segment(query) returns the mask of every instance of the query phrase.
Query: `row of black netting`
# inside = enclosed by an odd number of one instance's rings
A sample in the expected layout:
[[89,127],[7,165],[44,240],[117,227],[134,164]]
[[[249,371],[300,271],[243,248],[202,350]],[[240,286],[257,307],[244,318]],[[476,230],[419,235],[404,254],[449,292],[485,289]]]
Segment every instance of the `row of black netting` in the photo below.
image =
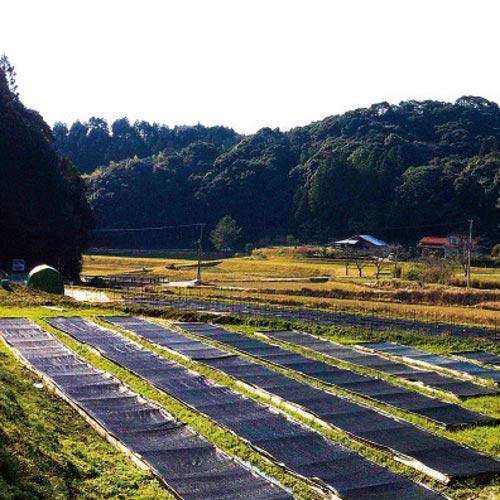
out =
[[[284,400],[297,404],[333,426],[355,437],[404,456],[433,472],[430,474],[443,480],[489,475],[500,472],[500,462],[450,440],[435,435],[410,423],[395,419],[352,401],[332,394],[293,379],[259,364],[237,356],[231,356],[225,351],[209,346],[198,340],[187,337],[173,330],[139,318],[116,316],[103,318],[112,324],[126,329],[154,343],[215,368],[232,377],[243,381],[280,397]],[[179,327],[198,332],[192,325],[178,324]]]
[[375,351],[395,356],[406,358],[426,365],[445,369],[475,377],[494,380],[496,382],[500,382],[500,371],[495,369],[482,366],[466,361],[456,359],[443,355],[432,354],[419,349],[389,342],[364,343],[363,345],[367,348],[371,349]]
[[242,438],[298,475],[329,486],[343,498],[414,499],[440,498],[439,494],[407,478],[374,463],[342,445],[327,439],[318,433],[270,409],[227,388],[215,384],[208,379],[144,348],[112,330],[103,328],[80,318],[50,318],[49,322],[80,341],[98,349],[104,356],[134,373]]
[[180,497],[188,499],[240,499],[255,498],[264,500],[292,498],[290,494],[218,450],[212,444],[175,419],[162,408],[142,398],[109,374],[96,369],[78,357],[53,337],[28,320],[20,319],[0,319],[0,334],[34,369],[48,377],[64,394],[104,428],[107,433],[117,439],[149,465],[154,472]]
[[476,326],[467,326],[436,321],[420,321],[416,316],[412,319],[394,318],[372,315],[355,314],[342,311],[328,311],[317,309],[275,305],[269,306],[258,304],[252,304],[239,301],[225,301],[213,299],[203,300],[192,298],[179,298],[144,296],[137,296],[131,295],[125,299],[130,303],[152,307],[169,307],[181,310],[204,311],[215,313],[229,313],[237,315],[248,315],[290,321],[294,321],[332,326],[352,327],[378,331],[391,330],[413,331],[433,336],[450,335],[465,338],[486,338],[499,341],[500,336],[496,327],[493,329]]
[[[428,387],[444,391],[461,398],[473,397],[498,394],[497,389],[467,381],[461,380],[426,369],[414,367],[399,361],[394,361],[373,353],[362,352],[355,347],[346,346],[319,338],[296,330],[265,332],[268,337],[312,350],[319,353],[328,355],[332,358],[379,371],[402,378],[410,382],[418,382]],[[375,344],[362,344],[369,348]]]
[[500,367],[500,355],[491,352],[478,350],[470,351],[455,353],[454,352],[454,356],[473,361],[480,363],[483,363],[497,367]]
[[449,403],[411,390],[368,375],[361,374],[320,361],[309,358],[303,355],[284,348],[269,344],[259,339],[227,331],[215,325],[199,323],[185,323],[182,327],[193,333],[213,339],[237,349],[245,353],[265,360],[279,366],[290,369],[371,399],[394,407],[414,413],[429,419],[442,426],[449,427],[477,424],[494,423],[496,419],[473,412],[453,403]]

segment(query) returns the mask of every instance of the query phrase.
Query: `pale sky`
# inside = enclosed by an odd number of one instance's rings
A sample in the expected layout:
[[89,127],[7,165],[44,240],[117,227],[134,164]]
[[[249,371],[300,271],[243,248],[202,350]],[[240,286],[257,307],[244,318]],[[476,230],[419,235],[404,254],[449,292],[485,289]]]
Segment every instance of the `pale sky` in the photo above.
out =
[[174,125],[182,124],[227,125],[243,133],[252,133],[264,126],[286,129],[359,107],[382,101],[394,103],[409,99],[434,99],[452,101],[463,95],[478,95],[500,103],[500,2],[496,0],[65,0],[16,0],[2,3],[0,31],[0,53],[6,53],[16,68],[21,99],[26,105],[39,111],[50,124],[56,121],[71,122],[99,115],[111,121],[122,116]]

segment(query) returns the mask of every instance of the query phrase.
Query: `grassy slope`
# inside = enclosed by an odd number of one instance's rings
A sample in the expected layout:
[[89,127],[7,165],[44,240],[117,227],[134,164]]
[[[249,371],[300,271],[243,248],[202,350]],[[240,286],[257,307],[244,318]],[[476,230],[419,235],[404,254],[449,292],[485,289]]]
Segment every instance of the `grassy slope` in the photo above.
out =
[[[24,435],[24,439],[18,442],[17,449],[12,448],[12,444],[6,447],[2,456],[0,447],[0,479],[4,468],[7,472],[4,481],[0,483],[0,498],[9,498],[7,484],[11,484],[12,491],[20,490],[23,494],[20,498],[30,498],[29,489],[36,487],[38,477],[46,476],[49,483],[56,483],[67,474],[64,469],[67,465],[70,476],[75,466],[69,459],[59,464],[45,463],[42,458],[31,463],[32,475],[20,474],[14,477],[8,473],[12,455],[30,456],[33,437],[45,447],[55,442],[51,429],[58,427],[60,433],[66,435],[69,420],[76,427],[73,439],[64,440],[68,447],[81,446],[82,467],[86,468],[95,485],[93,490],[78,482],[87,480],[83,474],[72,477],[72,488],[80,493],[74,495],[70,490],[49,488],[41,494],[36,494],[31,497],[52,498],[169,498],[168,494],[149,473],[139,471],[109,444],[94,433],[71,408],[54,395],[50,395],[50,403],[56,405],[52,412],[50,424],[42,424],[35,434],[29,426],[25,427],[17,414],[6,412],[5,420],[15,434]],[[58,315],[67,316],[77,315],[91,318],[104,314],[120,314],[120,311],[97,309],[76,309],[66,308],[61,312],[39,307],[0,306],[0,317],[27,317],[37,322],[88,361],[98,368],[111,372],[139,393],[158,402],[177,417],[224,450],[262,470],[288,487],[300,498],[316,498],[314,492],[303,482],[289,475],[254,451],[235,436],[195,413],[127,371],[120,368],[43,322],[42,317]],[[31,383],[37,379],[13,357],[9,350],[2,342],[0,346],[0,354],[5,354],[9,361],[5,363],[5,372],[13,384],[24,378],[29,378],[27,384],[42,403],[48,396],[47,391],[35,389]],[[82,428],[100,447],[86,450],[87,443],[78,444],[78,436]],[[123,474],[113,472],[112,462],[126,469]],[[63,421],[58,420],[58,410],[64,406]],[[56,452],[64,454],[56,444]]]

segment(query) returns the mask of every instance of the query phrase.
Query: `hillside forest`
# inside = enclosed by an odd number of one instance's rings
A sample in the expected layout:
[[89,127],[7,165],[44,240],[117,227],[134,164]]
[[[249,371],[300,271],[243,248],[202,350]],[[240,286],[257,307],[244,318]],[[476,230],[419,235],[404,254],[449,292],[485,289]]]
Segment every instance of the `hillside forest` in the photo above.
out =
[[[423,235],[466,231],[466,219],[474,218],[476,232],[491,244],[499,240],[498,219],[500,175],[500,111],[498,105],[483,98],[466,96],[453,103],[434,101],[408,101],[395,105],[384,102],[312,123],[286,132],[264,128],[249,136],[242,136],[225,127],[169,127],[140,120],[132,124],[125,118],[117,120],[109,126],[103,118],[92,118],[85,123],[75,122],[70,128],[58,122],[53,129],[56,150],[70,160],[85,176],[89,199],[98,228],[135,228],[203,222],[213,226],[224,216],[230,215],[242,229],[240,243],[274,240],[278,236],[293,235],[301,240],[322,242],[354,233],[368,233],[392,241],[413,244]],[[133,245],[167,245],[172,234],[132,234]],[[130,233],[121,243],[131,245]]]

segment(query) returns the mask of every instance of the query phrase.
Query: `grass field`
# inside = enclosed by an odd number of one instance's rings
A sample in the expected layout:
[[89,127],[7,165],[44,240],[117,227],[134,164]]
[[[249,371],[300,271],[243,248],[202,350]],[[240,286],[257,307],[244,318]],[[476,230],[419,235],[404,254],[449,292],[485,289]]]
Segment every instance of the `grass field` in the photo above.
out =
[[[365,278],[358,278],[354,268],[346,278],[343,264],[330,262],[326,260],[294,257],[271,252],[259,254],[255,257],[240,257],[223,260],[220,264],[204,269],[202,274],[205,287],[192,289],[170,287],[157,290],[176,294],[180,296],[219,297],[236,300],[317,307],[342,311],[435,321],[482,325],[495,328],[500,325],[500,269],[473,268],[473,279],[485,279],[498,285],[498,289],[476,289],[466,290],[461,287],[438,285],[419,286],[415,283],[389,278],[390,269],[386,269],[379,280],[375,280],[373,264],[363,269]],[[184,260],[98,256],[84,257],[83,274],[108,276],[129,273],[140,273],[144,275],[165,277],[174,282],[194,279],[196,271],[193,267],[183,267],[194,262]],[[326,276],[330,279],[325,282],[311,282],[310,277]]]
[[[367,263],[363,268],[361,279],[356,268],[352,263],[346,277],[344,264],[327,259],[302,257],[290,254],[281,249],[263,249],[254,252],[251,256],[247,256],[224,259],[222,264],[212,268],[207,268],[205,273],[207,281],[215,283],[245,281],[258,281],[263,279],[296,278],[305,278],[313,276],[328,276],[332,278],[362,284],[375,281],[375,266],[371,263]],[[193,269],[170,269],[171,264],[180,266],[194,263],[194,260],[167,258],[121,257],[97,255],[86,255],[84,259],[84,274],[101,274],[106,275],[119,274],[144,270],[160,276],[166,276],[173,280],[194,279]],[[473,267],[471,275],[473,282],[479,283],[483,282],[497,284],[500,289],[500,268],[477,268]],[[392,264],[388,264],[382,270],[380,279],[391,277]],[[459,281],[464,276],[462,272],[457,266],[455,279]],[[406,270],[409,265],[403,263],[403,279]]]

